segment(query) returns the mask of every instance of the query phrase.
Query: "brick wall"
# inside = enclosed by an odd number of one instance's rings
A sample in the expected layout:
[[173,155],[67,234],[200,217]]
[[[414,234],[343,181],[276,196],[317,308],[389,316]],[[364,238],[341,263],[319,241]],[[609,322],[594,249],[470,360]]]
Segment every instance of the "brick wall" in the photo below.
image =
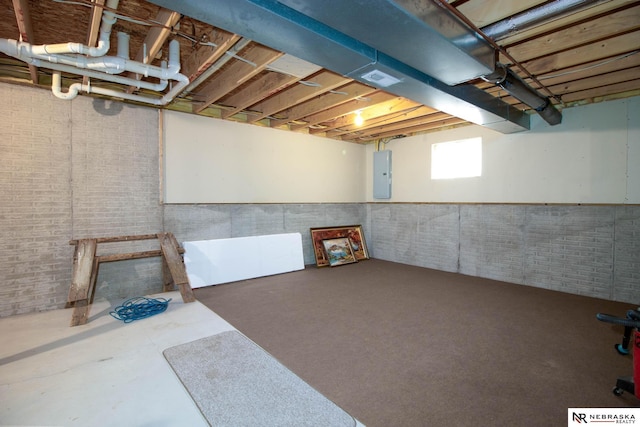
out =
[[[49,91],[1,84],[0,89],[0,115],[3,119],[0,131],[0,276],[0,317],[61,307],[65,304],[71,277],[73,248],[68,241],[77,238],[152,233],[162,231],[162,208],[159,202],[158,149],[158,115],[157,110],[79,97],[70,102],[57,99]],[[159,290],[161,281],[159,260],[140,260],[101,265],[95,298],[119,299]],[[107,245],[99,248],[101,253],[140,250],[129,246],[122,248]]]
[[[158,112],[154,109],[78,96],[72,103],[72,154],[71,158],[73,222],[72,238],[120,236],[157,233],[162,231],[162,209],[159,190],[159,151]],[[96,287],[96,298],[105,298],[114,301],[161,291],[161,261],[158,257],[138,260],[101,264]],[[121,253],[159,249],[157,240],[103,244],[98,246],[98,254]]]
[[0,116],[2,120],[0,133],[0,316],[45,309],[63,304],[66,297],[64,288],[70,276],[70,266],[69,258],[72,253],[68,243],[72,225],[71,184],[70,158],[71,154],[71,105],[45,95],[39,90],[30,90],[16,86],[0,85]]

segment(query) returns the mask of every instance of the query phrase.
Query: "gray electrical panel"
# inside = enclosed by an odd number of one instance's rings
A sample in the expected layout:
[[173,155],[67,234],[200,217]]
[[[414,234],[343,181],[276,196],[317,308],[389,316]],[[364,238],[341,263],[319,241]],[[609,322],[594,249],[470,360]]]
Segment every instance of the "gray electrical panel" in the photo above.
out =
[[391,199],[392,179],[391,175],[392,173],[392,152],[388,150],[374,152],[373,173],[373,197],[376,199]]

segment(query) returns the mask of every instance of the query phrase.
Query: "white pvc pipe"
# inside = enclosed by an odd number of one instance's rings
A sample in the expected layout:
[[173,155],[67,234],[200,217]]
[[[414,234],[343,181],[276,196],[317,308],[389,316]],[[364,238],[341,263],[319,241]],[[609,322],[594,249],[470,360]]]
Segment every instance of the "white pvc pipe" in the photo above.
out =
[[170,61],[168,67],[164,68],[139,62],[119,56],[87,57],[82,55],[60,54],[40,54],[33,50],[33,46],[28,43],[10,39],[0,39],[0,51],[8,55],[28,63],[28,59],[38,59],[50,63],[67,65],[81,69],[89,69],[98,70],[110,74],[119,74],[126,71],[147,76],[155,77],[161,79],[171,79],[173,75],[177,74],[180,69],[179,56],[179,42],[176,40],[172,40],[169,45],[169,51]]
[[166,79],[156,83],[136,80],[136,79],[119,76],[86,69],[79,69],[62,64],[50,63],[46,63],[37,59],[33,59],[27,62],[37,67],[48,68],[54,70],[72,74],[78,74],[89,77],[124,85],[156,91],[162,91],[167,87],[168,83]]
[[[32,46],[32,52],[37,55],[62,54],[77,54],[93,56],[104,56],[109,51],[110,45],[110,39],[111,29],[117,20],[115,14],[109,10],[103,10],[99,39],[97,47],[91,47],[78,43],[66,43],[47,45]],[[108,0],[105,6],[110,9],[117,9],[120,0]]]
[[66,93],[61,91],[61,74],[59,71],[55,71],[52,76],[52,93],[57,97],[61,99],[69,100],[75,98],[78,94],[81,84],[77,83],[71,85]]
[[71,85],[70,89],[76,92],[80,90],[90,93],[94,93],[122,99],[160,106],[163,106],[171,102],[178,94],[182,92],[184,88],[189,82],[188,77],[179,73],[178,84],[173,87],[170,91],[161,98],[154,98],[142,95],[137,95],[110,89],[80,84],[81,83],[75,83]]
[[[104,56],[109,48],[108,44],[111,28],[116,21],[114,12],[104,11],[101,27],[100,41],[97,48],[91,48],[75,43],[35,46],[19,41],[8,39],[0,39],[0,52],[36,66],[55,70],[52,80],[52,94],[62,99],[73,99],[82,91],[101,94],[123,99],[156,105],[165,105],[172,101],[189,83],[189,78],[179,73],[180,69],[180,59],[179,44],[177,40],[172,40],[169,45],[169,65],[163,62],[161,68],[129,59],[128,44],[129,35],[118,33],[118,56]],[[134,94],[77,83],[72,84],[66,93],[62,91],[60,71],[103,80],[114,83],[161,92],[166,88],[170,79],[178,82],[170,91],[161,98]],[[160,79],[160,83],[153,83],[116,75],[126,71]],[[119,0],[108,0],[107,7],[115,9]],[[98,55],[89,58],[81,54]]]
[[122,32],[118,32],[117,35],[118,44],[117,47],[117,56],[125,59],[129,59],[129,42],[130,36],[126,33]]
[[189,82],[189,77],[179,74],[178,84],[173,87],[168,93],[161,98],[155,98],[142,95],[131,94],[126,92],[121,92],[116,90],[75,83],[71,85],[66,93],[62,91],[61,84],[61,77],[60,72],[54,72],[52,83],[52,91],[55,96],[61,99],[70,100],[74,98],[82,91],[89,93],[94,93],[122,99],[160,106],[166,105],[174,99],[184,88]]

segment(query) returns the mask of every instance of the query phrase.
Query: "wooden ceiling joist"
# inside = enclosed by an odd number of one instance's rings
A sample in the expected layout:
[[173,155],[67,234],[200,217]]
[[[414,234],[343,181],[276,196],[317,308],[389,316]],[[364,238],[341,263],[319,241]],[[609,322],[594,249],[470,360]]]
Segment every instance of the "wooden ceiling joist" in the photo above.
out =
[[331,129],[330,135],[336,137],[341,136],[352,131],[356,131],[360,132],[370,126],[385,118],[393,117],[398,118],[404,115],[406,112],[414,110],[422,104],[399,97],[383,102],[371,105],[365,109],[361,110],[360,114],[364,122],[360,125],[355,125],[353,114],[344,116],[329,123],[323,123],[325,130]]
[[365,142],[401,136],[408,136],[419,133],[437,129],[453,127],[457,125],[468,124],[465,120],[455,117],[451,117],[449,118],[428,123],[412,127],[406,127],[402,129],[402,132],[398,132],[394,130],[372,135],[362,135],[352,134],[347,137],[342,137],[342,140],[356,142]]
[[[159,66],[162,58],[159,54],[171,37],[180,43],[181,73],[189,78],[190,84],[166,108],[212,117],[247,122],[359,143],[461,125],[465,121],[392,93],[393,88],[375,88],[260,44],[247,38],[143,0],[119,0],[109,56],[117,55],[116,31],[129,33],[134,60]],[[509,34],[491,42],[496,50],[507,52],[498,54],[498,61],[508,66],[534,89],[560,108],[638,95],[640,66],[640,0],[610,0],[593,2],[584,7],[525,28],[513,28]],[[34,42],[34,36],[41,43],[80,43],[96,47],[105,0],[87,0],[54,2],[50,0],[4,0],[13,10],[16,19],[0,20],[0,37]],[[447,11],[468,23],[471,28],[482,28],[548,4],[547,0],[498,1],[480,0],[456,0],[447,3]],[[44,65],[39,70],[23,61],[0,54],[0,80],[10,83],[31,83],[48,88],[52,78]],[[478,79],[460,85],[471,85],[520,111],[528,112],[532,109],[496,85]],[[92,77],[91,86],[132,92],[132,88]],[[80,75],[63,74],[63,87],[82,80]],[[138,90],[154,97],[167,94],[168,88],[161,92]],[[366,122],[356,127],[354,120],[357,110]],[[145,76],[136,76],[147,81],[153,80]]]
[[238,35],[224,31],[216,30],[207,35],[210,44],[199,46],[183,61],[181,72],[190,78],[188,79],[192,82],[201,75],[236,44],[242,38]]
[[523,63],[532,74],[536,75],[594,61],[604,57],[611,57],[624,54],[637,49],[640,47],[640,30],[632,33],[628,33],[615,37],[553,54]]
[[627,93],[631,94],[632,92],[640,90],[640,79],[636,79],[627,81],[597,88],[593,88],[586,90],[570,93],[562,96],[564,102],[574,102],[587,99],[592,100],[609,96],[621,93]]
[[[20,34],[20,40],[29,43],[35,43],[33,33],[32,23],[28,1],[26,0],[12,0],[13,2],[14,11],[16,20]],[[37,68],[33,65],[29,64],[28,67],[32,83],[36,85],[38,84],[38,73]]]
[[537,39],[509,48],[508,52],[513,56],[527,61],[537,58],[552,54],[556,51],[558,45],[562,45],[565,50],[576,48],[586,44],[592,44],[602,40],[606,40],[612,32],[632,32],[640,29],[640,5],[633,8],[626,9],[599,19],[587,22],[580,25],[567,28],[561,31],[555,32],[544,37],[544,43]]
[[243,60],[234,60],[231,65],[215,74],[213,80],[199,87],[197,92],[196,97],[200,102],[194,105],[193,111],[196,113],[200,112],[264,70],[269,64],[284,54],[283,53],[257,44],[254,44],[241,52]]
[[[172,29],[180,21],[180,14],[176,12],[171,11],[161,8],[153,21],[157,24],[150,29],[140,49],[135,56],[135,61],[146,64],[150,64],[157,56],[171,34]],[[140,80],[143,75],[129,73],[128,77]],[[137,88],[131,85],[126,92],[133,93]]]
[[222,103],[233,108],[231,110],[223,112],[222,117],[227,118],[234,116],[234,115],[268,97],[299,81],[299,77],[289,75],[276,72],[266,72],[261,78],[250,83],[240,91],[230,97],[223,100]]
[[418,106],[409,109],[400,113],[391,114],[373,119],[370,124],[359,127],[351,126],[347,133],[342,130],[332,131],[327,133],[334,137],[342,137],[350,132],[358,133],[361,138],[364,135],[369,136],[391,131],[402,129],[408,127],[412,127],[445,119],[452,117],[445,113],[438,112],[428,107]]
[[343,85],[352,80],[328,71],[322,71],[310,77],[307,81],[302,81],[295,85],[281,92],[281,96],[269,98],[253,107],[257,113],[249,121],[254,122],[273,115],[286,109],[306,101]]
[[[99,30],[101,25],[102,19],[102,14],[104,10],[103,6],[104,6],[106,0],[94,0],[90,15],[89,21],[89,25],[87,30],[86,45],[89,46],[95,46],[97,42],[99,35]],[[89,79],[86,75],[83,78],[83,84],[86,85],[89,83]]]
[[298,130],[302,128],[309,127],[335,120],[340,117],[355,111],[371,107],[373,105],[391,100],[397,98],[395,95],[376,90],[371,93],[334,107],[329,108],[321,112],[305,117],[301,118],[301,120],[307,122],[304,124],[291,126],[292,130]]
[[272,120],[271,125],[273,127],[281,126],[289,122],[292,122],[345,103],[357,98],[366,96],[375,91],[376,89],[357,82],[351,82],[346,85],[337,88],[312,99],[299,104],[279,113],[287,119],[279,120]]

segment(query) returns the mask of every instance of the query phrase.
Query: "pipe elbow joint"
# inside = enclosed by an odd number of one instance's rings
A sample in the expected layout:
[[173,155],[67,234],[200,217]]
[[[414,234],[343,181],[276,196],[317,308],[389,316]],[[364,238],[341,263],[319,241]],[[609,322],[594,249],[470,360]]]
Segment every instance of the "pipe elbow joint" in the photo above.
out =
[[58,71],[52,75],[52,91],[53,95],[60,99],[66,100],[70,100],[75,98],[78,94],[81,89],[82,85],[79,83],[75,83],[71,85],[66,93],[62,91],[61,84],[61,73]]
[[159,78],[169,80],[178,80],[177,76],[179,75],[180,68],[180,64],[171,64],[166,68],[162,69]]
[[560,124],[562,121],[562,116],[561,112],[557,110],[553,104],[552,105],[548,98],[545,106],[536,109],[539,115],[548,123],[553,126]]
[[110,26],[112,26],[116,23],[117,19],[116,14],[110,11],[104,11],[103,14],[102,19],[104,24],[106,24]]
[[27,52],[26,46],[22,46],[17,40],[9,39],[0,39],[0,52],[18,59],[25,53]]
[[95,47],[90,47],[83,52],[80,52],[90,56],[95,57],[100,57],[106,55],[110,47],[110,42],[109,44],[108,38],[105,40],[101,38],[98,42],[98,45]]

